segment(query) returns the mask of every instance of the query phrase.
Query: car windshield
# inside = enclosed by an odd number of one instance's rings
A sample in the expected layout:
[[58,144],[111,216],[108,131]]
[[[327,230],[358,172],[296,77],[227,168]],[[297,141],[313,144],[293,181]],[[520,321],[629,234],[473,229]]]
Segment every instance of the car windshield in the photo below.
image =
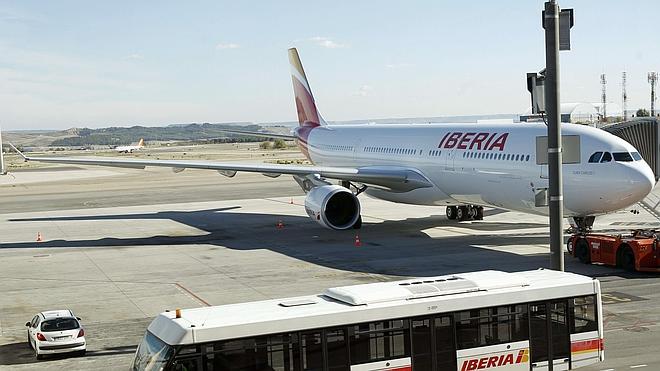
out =
[[78,329],[79,327],[78,321],[74,318],[57,318],[53,319],[47,320],[41,323],[41,330],[45,332],[64,331]]
[[131,369],[134,371],[159,370],[164,367],[173,354],[173,348],[162,341],[148,331],[138,347],[133,364]]

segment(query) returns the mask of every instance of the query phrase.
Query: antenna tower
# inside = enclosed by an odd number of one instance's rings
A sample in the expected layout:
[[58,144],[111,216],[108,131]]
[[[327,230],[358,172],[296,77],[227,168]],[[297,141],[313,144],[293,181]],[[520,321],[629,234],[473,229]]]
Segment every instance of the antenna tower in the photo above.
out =
[[624,70],[622,73],[622,100],[623,120],[626,121],[627,119],[627,98],[628,100],[626,87],[627,83],[627,74]]
[[607,121],[606,99],[606,75],[601,73],[600,77],[601,89],[601,94],[602,114],[602,121],[605,122]]
[[651,99],[650,114],[653,118],[655,115],[655,86],[657,82],[657,73],[655,72],[649,72],[648,75],[648,81],[650,85],[651,89]]

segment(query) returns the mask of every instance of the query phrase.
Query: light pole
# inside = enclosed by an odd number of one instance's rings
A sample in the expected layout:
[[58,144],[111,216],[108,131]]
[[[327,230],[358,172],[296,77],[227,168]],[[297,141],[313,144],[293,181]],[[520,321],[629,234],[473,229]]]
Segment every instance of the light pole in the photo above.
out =
[[545,105],[548,123],[548,159],[549,181],[549,211],[551,264],[553,270],[564,271],[563,239],[563,206],[562,183],[562,161],[559,84],[559,7],[555,0],[551,0],[545,3],[545,7],[543,23],[545,30],[546,70],[545,77]]

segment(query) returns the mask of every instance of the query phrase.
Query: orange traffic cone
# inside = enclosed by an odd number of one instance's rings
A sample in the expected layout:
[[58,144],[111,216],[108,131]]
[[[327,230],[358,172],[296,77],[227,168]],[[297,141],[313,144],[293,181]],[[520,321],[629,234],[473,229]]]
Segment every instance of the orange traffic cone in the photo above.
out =
[[354,246],[356,247],[360,247],[362,244],[360,238],[358,234],[356,234],[355,237]]
[[276,223],[276,228],[278,229],[282,229],[284,228],[284,224],[283,224],[282,220],[279,220],[277,224]]
[[40,232],[38,232],[36,241],[38,242],[42,242],[43,240],[42,236]]

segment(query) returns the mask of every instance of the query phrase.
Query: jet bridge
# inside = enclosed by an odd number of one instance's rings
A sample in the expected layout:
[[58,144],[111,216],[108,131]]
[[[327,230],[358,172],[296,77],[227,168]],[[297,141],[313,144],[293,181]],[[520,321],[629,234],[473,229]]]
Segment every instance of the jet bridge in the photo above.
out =
[[659,128],[660,122],[657,118],[647,117],[643,117],[603,127],[602,129],[611,133],[627,141],[635,147],[654,172],[656,183],[660,178],[660,137]]

